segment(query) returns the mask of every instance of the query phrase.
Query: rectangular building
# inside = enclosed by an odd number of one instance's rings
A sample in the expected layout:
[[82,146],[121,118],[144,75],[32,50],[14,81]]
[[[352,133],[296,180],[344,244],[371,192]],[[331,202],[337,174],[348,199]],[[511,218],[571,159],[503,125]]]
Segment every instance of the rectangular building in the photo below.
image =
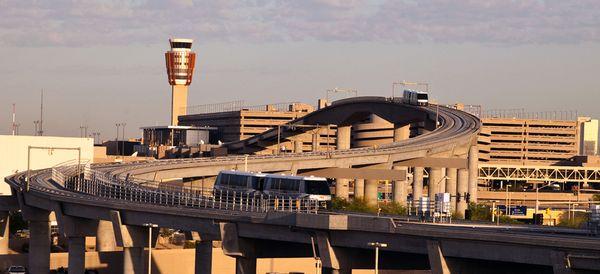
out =
[[[579,154],[579,134],[578,122],[575,120],[561,120],[494,118],[482,118],[482,124],[483,124],[479,140],[481,144],[485,144],[486,151],[480,151],[482,160],[492,163],[515,164],[537,164],[550,165],[559,164]],[[486,147],[489,142],[489,148]]]

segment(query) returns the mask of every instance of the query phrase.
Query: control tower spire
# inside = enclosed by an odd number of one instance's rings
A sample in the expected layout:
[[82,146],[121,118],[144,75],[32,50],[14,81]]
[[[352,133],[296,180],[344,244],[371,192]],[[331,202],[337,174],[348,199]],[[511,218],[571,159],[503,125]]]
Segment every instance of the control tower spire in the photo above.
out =
[[187,105],[188,87],[191,83],[194,70],[196,54],[191,50],[193,39],[187,39],[174,38],[169,39],[171,50],[165,53],[166,65],[169,84],[172,86],[171,122],[171,125],[178,125],[178,116],[185,115],[187,112]]

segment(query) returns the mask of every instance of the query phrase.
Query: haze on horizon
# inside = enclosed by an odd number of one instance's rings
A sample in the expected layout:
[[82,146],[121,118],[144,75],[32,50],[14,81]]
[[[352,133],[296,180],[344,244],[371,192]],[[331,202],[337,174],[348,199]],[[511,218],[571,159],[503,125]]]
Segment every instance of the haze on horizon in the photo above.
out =
[[0,0],[0,90],[3,113],[0,117],[0,134],[9,134],[11,105],[16,102],[21,134],[32,134],[34,121],[39,118],[39,91],[45,89],[45,112],[44,127],[46,135],[79,136],[79,125],[89,125],[89,132],[100,131],[102,140],[114,138],[116,122],[127,122],[127,137],[139,137],[139,126],[166,125],[169,119],[170,88],[167,82],[163,54],[168,48],[168,37],[182,37],[195,39],[193,49],[198,55],[189,101],[193,105],[239,100],[254,104],[300,101],[314,104],[331,87],[357,88],[359,95],[390,95],[392,81],[409,80],[430,82],[432,99],[446,103],[480,104],[486,109],[525,108],[530,111],[578,110],[579,114],[600,118],[600,88],[597,81],[600,64],[600,1],[505,1],[501,0],[467,1],[434,0],[430,1],[360,1],[328,0],[282,1],[259,0],[251,1],[14,1]]

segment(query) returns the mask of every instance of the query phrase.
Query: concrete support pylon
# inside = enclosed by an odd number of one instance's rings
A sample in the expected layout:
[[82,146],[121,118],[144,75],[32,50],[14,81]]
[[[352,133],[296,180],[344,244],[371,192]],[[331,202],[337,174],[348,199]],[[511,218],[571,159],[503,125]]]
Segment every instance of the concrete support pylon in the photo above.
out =
[[42,273],[48,273],[50,266],[50,232],[49,211],[44,218],[37,218],[33,220],[29,220],[30,239],[29,243],[28,266],[28,271],[33,274]]
[[339,150],[350,149],[351,139],[351,126],[339,126],[337,127],[336,138],[336,146],[337,150]]
[[413,197],[413,202],[415,207],[418,206],[420,199],[423,195],[423,180],[424,168],[422,167],[414,167],[413,170],[413,186],[412,184],[413,190],[412,189]]
[[366,201],[368,205],[377,205],[378,199],[378,187],[379,181],[377,180],[368,179],[366,180],[365,181],[365,192],[364,196]]
[[429,183],[428,196],[431,204],[435,199],[435,194],[440,192],[440,183],[446,183],[442,181],[444,177],[446,175],[442,173],[442,168],[436,167],[432,167],[434,168],[430,168],[429,175]]
[[354,198],[360,199],[364,199],[365,187],[365,180],[363,179],[355,179],[354,184]]
[[111,221],[99,220],[97,229],[96,238],[96,251],[101,252],[112,251],[116,251],[116,243],[114,231],[113,226]]
[[297,153],[302,153],[303,151],[303,142],[300,140],[295,140],[294,143],[294,152]]
[[457,208],[456,204],[457,182],[457,169],[455,168],[446,168],[446,174],[447,178],[446,182],[445,187],[446,192],[450,194],[450,206],[453,211],[454,212]]
[[83,274],[85,271],[85,237],[80,236],[78,237],[68,237],[68,269],[69,273],[78,274]]
[[431,269],[431,274],[449,274],[451,273],[449,269],[448,265],[442,252],[439,242],[431,240],[427,240],[427,245],[428,257]]
[[396,142],[407,139],[410,137],[410,124],[406,125],[397,125],[395,124],[394,126],[393,141]]
[[447,192],[446,189],[446,168],[439,168],[441,169],[442,179],[438,185],[438,193],[443,193]]
[[312,135],[312,151],[315,152],[319,151],[320,147],[320,131],[317,129]]
[[236,274],[256,274],[257,259],[253,257],[237,257],[235,258],[236,262]]
[[470,202],[477,203],[478,173],[479,172],[478,167],[478,146],[471,146],[468,157],[469,181],[468,185],[470,197]]
[[112,210],[110,214],[111,219],[115,233],[115,238],[118,246],[123,246],[123,274],[139,274],[144,273],[146,261],[144,257],[144,247],[148,246],[149,241],[154,245],[158,236],[159,229],[153,229],[153,232],[149,240],[148,228],[139,226],[124,225],[121,219],[119,211]]
[[468,170],[466,169],[458,169],[457,176],[457,195],[456,210],[464,219],[465,210],[466,210],[468,206],[466,200],[466,195],[468,192]]
[[[393,201],[401,205],[405,206],[407,201],[408,187],[408,182],[405,178],[405,180],[395,180],[394,179],[392,189],[393,187]],[[393,169],[396,170],[403,170],[407,173],[407,167],[403,166],[394,166]]]
[[0,242],[0,254],[8,254],[9,246],[9,237],[10,233],[9,228],[10,219],[10,215],[8,211],[2,211],[4,212],[0,212],[0,237],[1,235]]
[[349,179],[341,178],[336,178],[335,192],[335,196],[338,198],[346,200],[349,198]]
[[123,247],[123,274],[140,274],[144,273],[145,264],[144,257],[144,248],[140,246],[130,246],[128,247]]
[[195,242],[195,274],[212,274],[212,258],[213,242],[210,240],[201,240]]

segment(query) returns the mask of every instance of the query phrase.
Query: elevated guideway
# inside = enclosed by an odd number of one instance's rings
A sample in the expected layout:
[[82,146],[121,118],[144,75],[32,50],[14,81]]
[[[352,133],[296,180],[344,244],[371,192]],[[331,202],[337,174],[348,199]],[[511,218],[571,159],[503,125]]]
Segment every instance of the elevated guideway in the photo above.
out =
[[[51,211],[56,214],[61,231],[68,239],[70,272],[82,272],[82,239],[86,236],[100,235],[100,227],[107,222],[114,232],[117,244],[123,247],[124,273],[144,273],[143,247],[148,245],[146,224],[198,233],[196,252],[197,273],[210,273],[212,240],[221,240],[224,253],[236,258],[236,273],[256,273],[256,258],[295,257],[319,257],[325,270],[331,273],[350,273],[351,269],[373,267],[372,251],[367,242],[386,242],[389,246],[382,254],[380,267],[391,269],[431,269],[435,273],[462,272],[489,273],[519,270],[541,273],[559,272],[567,267],[573,271],[600,270],[594,259],[600,257],[600,238],[567,233],[557,234],[551,231],[495,230],[488,227],[469,227],[420,224],[387,217],[323,212],[300,200],[286,200],[281,198],[198,191],[192,188],[162,188],[155,183],[157,179],[216,175],[219,170],[246,167],[253,170],[270,171],[292,170],[297,172],[330,167],[358,167],[373,166],[390,169],[412,159],[412,164],[431,159],[463,159],[465,163],[458,168],[464,170],[458,188],[466,188],[467,157],[474,160],[471,147],[479,129],[478,119],[461,111],[439,107],[413,107],[380,97],[366,97],[339,102],[291,123],[333,123],[341,126],[370,113],[401,123],[425,122],[432,132],[376,148],[351,148],[332,151],[266,156],[237,156],[202,159],[169,160],[92,166],[91,170],[79,167],[69,172],[57,168],[31,172],[31,178],[25,172],[7,178],[24,216],[30,222],[32,242],[40,243],[30,247],[29,269],[33,273],[41,273],[48,270],[50,246],[44,243],[49,235],[48,216]],[[270,131],[245,142],[226,144],[233,150],[255,149],[260,142],[273,142],[275,133]],[[429,178],[439,176],[439,170],[432,169]]]

